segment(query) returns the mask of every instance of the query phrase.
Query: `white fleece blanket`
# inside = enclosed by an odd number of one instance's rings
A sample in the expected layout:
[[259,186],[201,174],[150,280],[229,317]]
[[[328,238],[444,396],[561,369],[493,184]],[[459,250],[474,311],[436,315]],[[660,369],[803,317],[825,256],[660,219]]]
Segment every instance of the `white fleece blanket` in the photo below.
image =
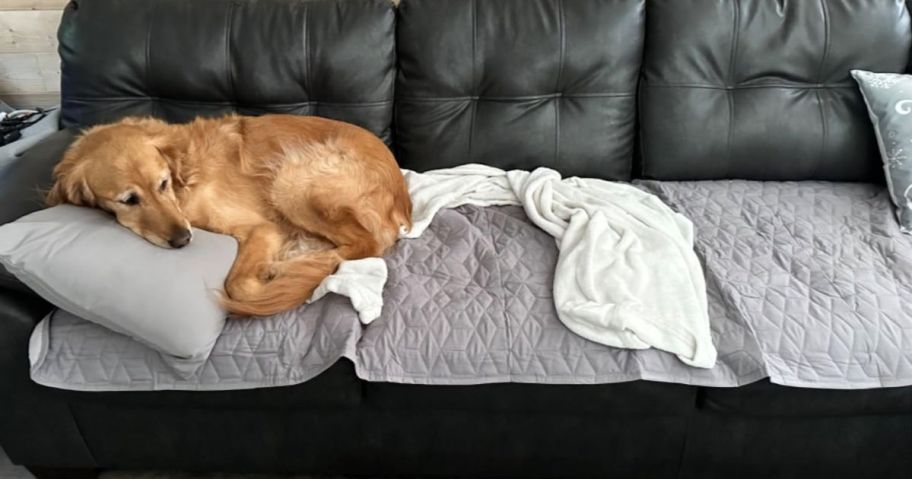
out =
[[[402,234],[402,238],[417,238],[425,231],[439,210],[469,204],[482,206],[521,205],[534,223],[555,238],[560,252],[555,274],[554,297],[558,317],[568,329],[592,341],[618,348],[643,349],[652,347],[676,354],[681,361],[694,367],[709,368],[715,364],[716,351],[711,339],[705,282],[701,265],[693,249],[693,226],[688,219],[672,210],[655,196],[627,184],[575,177],[562,179],[556,171],[544,168],[531,171],[506,171],[482,165],[470,164],[454,168],[420,173],[403,170],[413,203],[413,229]],[[349,297],[362,322],[369,323],[379,317],[383,303],[382,293],[387,275],[385,262],[378,257],[346,262],[320,285],[311,302],[331,292]]]

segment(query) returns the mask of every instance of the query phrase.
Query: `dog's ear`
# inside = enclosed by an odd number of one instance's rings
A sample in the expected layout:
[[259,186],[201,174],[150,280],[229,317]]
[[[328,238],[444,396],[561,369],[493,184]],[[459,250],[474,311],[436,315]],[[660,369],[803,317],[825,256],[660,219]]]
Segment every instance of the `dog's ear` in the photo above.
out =
[[[82,206],[95,206],[95,196],[88,184],[83,173],[82,168],[57,168],[55,171],[55,183],[47,193],[45,199],[45,203],[49,206],[53,206],[66,203]],[[61,166],[68,166],[61,163]]]
[[184,164],[184,150],[179,143],[175,142],[171,136],[167,134],[154,135],[152,141],[158,151],[168,164],[170,169],[173,183],[177,186],[182,187],[188,186],[190,178]]
[[52,187],[46,192],[45,197],[45,205],[50,207],[55,206],[61,204],[65,202],[65,193],[62,185],[59,181],[54,183]]

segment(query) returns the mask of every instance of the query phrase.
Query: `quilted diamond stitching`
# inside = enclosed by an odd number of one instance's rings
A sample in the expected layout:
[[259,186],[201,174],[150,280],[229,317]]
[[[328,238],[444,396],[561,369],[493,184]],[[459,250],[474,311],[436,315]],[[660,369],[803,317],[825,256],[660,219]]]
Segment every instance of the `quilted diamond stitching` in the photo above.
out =
[[294,384],[311,378],[342,357],[353,359],[359,377],[369,380],[440,384],[496,382],[600,383],[642,379],[722,386],[744,384],[768,375],[778,383],[816,387],[865,387],[912,384],[912,241],[900,235],[884,192],[875,186],[822,183],[764,183],[736,182],[642,183],[695,222],[698,254],[704,264],[713,337],[720,357],[713,371],[685,367],[671,354],[653,350],[624,351],[589,342],[569,332],[556,318],[551,289],[557,252],[554,240],[530,223],[520,207],[477,208],[469,206],[441,212],[423,238],[400,242],[387,258],[390,274],[381,318],[362,328],[346,299],[332,295],[312,305],[258,321],[230,321],[207,361],[168,359],[127,338],[59,311],[52,322],[48,357],[31,372],[39,383],[83,388],[198,389]]

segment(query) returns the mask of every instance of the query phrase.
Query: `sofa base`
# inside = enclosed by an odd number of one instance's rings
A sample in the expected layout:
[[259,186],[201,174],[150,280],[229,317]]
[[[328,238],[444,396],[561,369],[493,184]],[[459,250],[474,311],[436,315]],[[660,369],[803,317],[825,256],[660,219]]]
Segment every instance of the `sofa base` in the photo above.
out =
[[[912,415],[906,400],[911,389],[856,391],[802,390],[760,383],[741,387],[744,391],[641,382],[594,386],[558,386],[503,384],[475,386],[425,386],[357,382],[352,365],[343,361],[312,381],[296,386],[258,390],[213,392],[95,393],[66,391],[39,386],[28,379],[26,361],[20,357],[14,374],[4,379],[17,394],[0,396],[0,441],[13,462],[28,465],[38,478],[93,478],[99,469],[245,473],[280,473],[369,476],[580,478],[614,475],[649,478],[806,477],[868,477],[870,471],[883,478],[907,477],[912,468]],[[792,408],[792,404],[814,403],[815,408]],[[766,409],[750,402],[759,394]]]
[[912,415],[889,415],[790,417],[731,415],[700,412],[691,420],[679,479],[731,478],[748,479],[850,478],[867,477],[906,479],[912,470]]
[[[365,408],[361,410],[329,409],[270,411],[228,408],[185,411],[178,408],[122,408],[108,404],[72,404],[95,464],[106,469],[163,471],[340,475],[383,477],[463,477],[592,478],[610,475],[651,478],[854,478],[859,477],[906,478],[912,469],[912,415],[879,415],[835,417],[764,417],[722,414],[698,410],[688,417],[581,415],[565,411],[530,414],[513,414],[447,410],[409,412]],[[40,479],[96,477],[97,469],[28,468]],[[18,462],[41,462],[40,452],[32,450],[28,457],[12,458]]]

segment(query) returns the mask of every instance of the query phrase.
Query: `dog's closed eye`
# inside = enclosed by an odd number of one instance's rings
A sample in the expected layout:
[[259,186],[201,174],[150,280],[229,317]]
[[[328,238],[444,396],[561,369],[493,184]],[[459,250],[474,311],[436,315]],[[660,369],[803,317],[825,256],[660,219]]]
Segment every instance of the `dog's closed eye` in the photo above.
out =
[[139,196],[134,193],[129,193],[123,196],[119,201],[123,204],[130,206],[134,206],[139,204],[140,200]]
[[164,192],[168,187],[169,182],[168,178],[166,178],[162,180],[159,186],[159,190],[160,192]]

